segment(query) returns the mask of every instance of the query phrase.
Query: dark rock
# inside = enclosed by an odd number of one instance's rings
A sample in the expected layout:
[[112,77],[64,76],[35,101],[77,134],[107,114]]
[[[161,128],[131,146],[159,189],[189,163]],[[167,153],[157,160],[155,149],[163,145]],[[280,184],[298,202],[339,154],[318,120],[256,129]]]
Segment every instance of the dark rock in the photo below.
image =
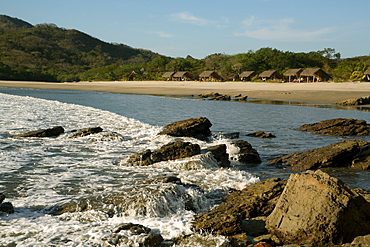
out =
[[238,139],[240,135],[240,132],[233,132],[229,133],[220,133],[214,134],[212,135],[216,138],[218,138],[222,137],[220,138],[233,139]]
[[146,150],[143,152],[138,154],[134,154],[129,157],[126,163],[133,166],[146,166],[158,162],[170,160],[174,160],[189,157],[200,154],[200,148],[198,144],[192,144],[188,142],[177,141],[169,143],[154,151]]
[[340,105],[349,106],[354,106],[361,105],[370,104],[370,97],[358,97],[360,98],[356,98],[345,100],[346,101],[337,102],[336,104]]
[[146,234],[150,233],[151,229],[142,225],[131,223],[123,223],[119,225],[114,229],[111,231],[114,233],[118,233],[123,230],[127,230],[130,231],[135,234],[140,234],[144,233]]
[[248,97],[249,96],[245,96],[239,95],[235,97],[232,101],[247,101]]
[[282,193],[274,210],[268,217],[266,222],[266,226],[270,233],[277,236],[284,244],[311,244],[315,246],[328,246],[332,244],[341,244],[351,242],[355,237],[365,235],[370,233],[370,203],[365,200],[362,196],[358,194],[341,181],[319,170],[315,172],[311,171],[301,174],[292,174],[289,178],[283,193]]
[[163,135],[167,135],[179,137],[193,137],[199,139],[204,140],[211,135],[210,127],[212,126],[211,122],[206,118],[204,117],[201,117],[197,118],[193,118],[172,123],[164,127],[164,129],[158,134]]
[[354,169],[369,169],[370,165],[369,163],[370,155],[370,142],[352,139],[343,141],[320,148],[289,154],[267,162],[266,165],[270,165],[285,164],[290,165],[293,170],[299,171],[311,170],[328,167],[350,167]]
[[270,214],[274,208],[280,195],[284,188],[286,181],[276,178],[272,178],[249,186],[240,191],[235,191],[226,196],[226,201],[215,207],[210,212],[199,214],[194,217],[193,227],[195,231],[203,231],[210,232],[221,235],[230,236],[242,233],[243,231],[243,221],[260,216],[266,216]]
[[104,130],[100,127],[94,127],[90,128],[86,128],[78,130],[72,134],[67,137],[72,138],[82,137],[93,134],[102,132]]
[[206,152],[211,152],[215,159],[219,162],[221,168],[222,167],[226,168],[230,167],[230,165],[229,156],[227,152],[227,148],[225,144],[221,144],[219,145],[208,147],[205,149],[201,151]]
[[256,132],[251,133],[246,135],[249,136],[254,137],[265,138],[276,138],[276,136],[270,133],[266,133],[263,131],[258,131]]
[[[118,234],[122,231],[130,231],[132,235],[137,235],[137,237],[135,237],[135,242],[137,242],[140,244],[137,246],[142,246],[159,247],[164,240],[162,236],[158,233],[154,233],[151,229],[142,225],[130,223],[123,223],[118,226],[112,231],[113,233]],[[112,242],[114,241],[109,241],[113,244],[121,246],[133,246],[134,243],[133,243],[127,238],[121,236],[121,237],[116,240],[118,241]]]
[[2,203],[6,197],[5,196],[3,193],[0,193],[0,203]]
[[247,164],[259,164],[261,163],[261,159],[257,151],[257,150],[254,149],[251,144],[246,141],[242,140],[235,140],[237,141],[233,141],[232,144],[239,148],[239,152],[232,158],[242,163]]
[[215,93],[208,93],[206,94],[202,94],[198,95],[198,98],[200,98],[212,100],[229,101],[231,100],[231,96],[226,94],[224,95],[225,94]]
[[268,233],[266,227],[265,228],[266,222],[265,224],[266,218],[266,216],[260,216],[262,217],[258,217],[242,221],[242,229],[244,233],[245,231],[248,235],[249,236],[255,237],[263,235]]
[[63,133],[64,133],[64,128],[60,126],[57,126],[52,128],[46,129],[42,129],[25,133],[16,135],[14,137],[18,138],[23,137],[52,137],[57,136]]
[[14,213],[14,208],[12,204],[13,203],[7,202],[2,202],[4,203],[0,203],[0,212],[4,212],[10,214]]
[[231,247],[246,247],[251,244],[252,244],[252,242],[245,233],[240,233],[242,234],[236,234],[238,235],[231,236],[228,238],[230,242]]
[[335,136],[361,136],[370,135],[370,125],[364,120],[350,119],[339,118],[335,119],[327,120],[311,124],[306,124],[301,126],[298,130],[310,132],[316,134]]

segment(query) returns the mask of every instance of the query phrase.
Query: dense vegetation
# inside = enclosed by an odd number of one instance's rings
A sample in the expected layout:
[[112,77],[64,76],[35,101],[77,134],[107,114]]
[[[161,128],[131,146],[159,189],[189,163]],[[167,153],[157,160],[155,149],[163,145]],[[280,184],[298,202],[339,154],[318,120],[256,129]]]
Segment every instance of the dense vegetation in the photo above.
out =
[[305,53],[296,53],[274,49],[269,47],[234,55],[218,54],[213,54],[201,59],[196,59],[189,56],[185,58],[171,58],[146,50],[133,48],[126,45],[107,43],[74,29],[70,30],[60,28],[53,24],[39,24],[34,26],[24,21],[0,14],[0,79],[17,80],[62,81],[113,80],[126,80],[130,73],[135,70],[135,80],[162,80],[162,74],[166,71],[188,71],[195,77],[205,70],[215,70],[225,78],[229,80],[237,79],[240,72],[247,70],[253,70],[258,74],[265,70],[274,69],[282,73],[291,68],[299,68],[318,67],[330,74],[335,81],[360,80],[364,78],[364,72],[370,65],[370,56],[341,59],[341,55],[331,48]]

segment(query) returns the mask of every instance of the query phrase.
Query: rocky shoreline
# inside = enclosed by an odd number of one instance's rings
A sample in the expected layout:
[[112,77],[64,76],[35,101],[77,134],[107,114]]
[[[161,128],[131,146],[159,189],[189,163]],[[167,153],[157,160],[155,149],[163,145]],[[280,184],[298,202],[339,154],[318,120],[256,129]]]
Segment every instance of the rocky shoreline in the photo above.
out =
[[[192,223],[194,235],[165,241],[159,233],[144,226],[129,223],[121,224],[113,230],[114,236],[108,242],[114,245],[129,244],[123,234],[128,231],[141,237],[142,246],[170,246],[183,244],[196,235],[200,237],[205,233],[224,236],[228,239],[222,246],[300,246],[366,246],[370,241],[370,192],[362,189],[352,189],[347,185],[319,169],[330,167],[346,167],[354,169],[366,170],[370,169],[370,142],[354,139],[350,139],[324,147],[286,155],[270,161],[266,164],[284,167],[303,173],[294,173],[287,179],[273,178],[262,181],[247,187],[242,190],[232,191],[219,201],[221,202],[208,212],[196,214]],[[124,163],[130,166],[150,166],[158,162],[197,156],[211,157],[220,168],[230,168],[230,159],[248,165],[261,164],[261,159],[257,151],[245,140],[235,140],[231,142],[240,151],[231,157],[227,152],[226,145],[222,144],[203,149],[197,144],[180,141],[171,142],[155,150],[145,150],[144,152],[131,155]],[[334,119],[299,127],[301,131],[310,131],[316,134],[327,135],[354,136],[370,135],[370,126],[364,120],[348,119]],[[178,137],[190,137],[206,141],[211,137],[211,123],[207,118],[201,117],[176,122],[165,126],[159,135],[168,135]],[[112,195],[112,197],[88,198],[67,204],[53,207],[48,213],[57,214],[86,211],[91,209],[107,211],[105,213],[114,215],[118,211],[111,211],[108,205],[116,204],[125,199],[123,195]],[[49,129],[33,131],[13,136],[16,138],[43,137],[54,137],[64,133],[63,127],[57,126]],[[177,177],[167,177],[161,182],[169,184],[168,190],[183,196],[180,187],[192,187],[202,193],[202,189],[193,184],[185,184]],[[72,131],[67,138],[76,138],[102,132],[102,128],[96,127]],[[6,196],[0,193],[0,213],[13,214],[14,209],[10,202],[3,202]],[[266,138],[277,138],[273,135],[260,132],[251,133],[251,136]],[[196,203],[190,199],[186,203],[187,209],[196,211]],[[232,133],[232,138],[238,138],[238,133]],[[119,212],[124,212],[126,208],[122,207]]]

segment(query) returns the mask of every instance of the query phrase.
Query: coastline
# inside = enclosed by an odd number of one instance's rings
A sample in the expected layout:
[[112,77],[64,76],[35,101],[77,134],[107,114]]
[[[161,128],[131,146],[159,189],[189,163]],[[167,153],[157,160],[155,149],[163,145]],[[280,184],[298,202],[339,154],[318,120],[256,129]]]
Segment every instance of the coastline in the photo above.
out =
[[18,81],[0,81],[0,87],[13,87],[34,88],[57,89],[95,91],[101,91],[119,93],[176,96],[182,96],[195,95],[214,92],[234,96],[240,94],[249,98],[261,100],[291,101],[321,104],[333,104],[337,102],[354,98],[370,96],[370,82],[316,83],[270,83],[248,82],[210,82],[188,81],[115,81],[85,82],[62,83],[44,82]]

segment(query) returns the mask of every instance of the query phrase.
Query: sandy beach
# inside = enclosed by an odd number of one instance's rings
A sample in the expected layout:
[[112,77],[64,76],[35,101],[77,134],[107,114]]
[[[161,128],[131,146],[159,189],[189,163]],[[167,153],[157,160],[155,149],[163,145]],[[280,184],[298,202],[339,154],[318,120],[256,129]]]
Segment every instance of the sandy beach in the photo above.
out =
[[329,104],[353,98],[370,96],[370,82],[322,83],[267,83],[245,82],[209,82],[187,81],[183,82],[173,81],[130,81],[100,82],[85,82],[63,83],[37,82],[21,81],[0,81],[0,86],[7,87],[40,88],[78,90],[114,92],[119,93],[177,96],[196,95],[206,93],[216,92],[233,96],[241,94],[249,98],[265,100],[295,101],[299,102],[318,103]]

